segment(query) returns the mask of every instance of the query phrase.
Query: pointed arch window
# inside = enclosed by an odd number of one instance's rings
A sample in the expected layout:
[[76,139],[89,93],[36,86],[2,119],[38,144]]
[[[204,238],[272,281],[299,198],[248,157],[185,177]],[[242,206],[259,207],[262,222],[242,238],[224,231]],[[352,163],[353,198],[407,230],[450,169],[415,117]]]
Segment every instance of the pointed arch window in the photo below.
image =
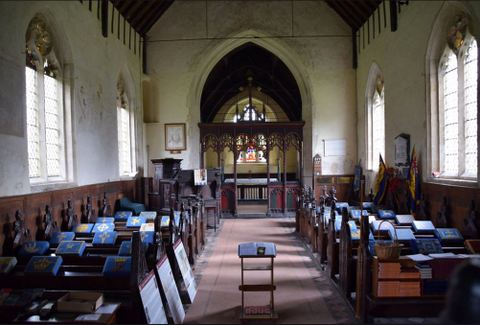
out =
[[117,116],[118,138],[119,171],[120,176],[134,176],[136,168],[135,151],[134,122],[134,113],[131,107],[129,99],[125,90],[125,85],[123,79],[120,78],[117,84]]
[[385,115],[384,84],[382,76],[378,74],[374,81],[373,85],[370,85],[369,99],[367,97],[367,167],[371,170],[377,170],[379,165],[378,163],[379,155],[385,156]]
[[478,53],[477,42],[469,32],[464,19],[460,19],[452,29],[454,32],[445,48],[438,65],[439,95],[438,103],[439,131],[439,164],[434,172],[438,177],[465,179],[477,179],[477,146],[477,89],[478,71],[477,67]]
[[29,24],[26,35],[26,62],[25,73],[27,124],[28,158],[29,178],[31,183],[42,183],[63,181],[67,179],[67,172],[65,126],[63,95],[63,82],[61,66],[57,59],[51,34],[45,21],[36,15]]

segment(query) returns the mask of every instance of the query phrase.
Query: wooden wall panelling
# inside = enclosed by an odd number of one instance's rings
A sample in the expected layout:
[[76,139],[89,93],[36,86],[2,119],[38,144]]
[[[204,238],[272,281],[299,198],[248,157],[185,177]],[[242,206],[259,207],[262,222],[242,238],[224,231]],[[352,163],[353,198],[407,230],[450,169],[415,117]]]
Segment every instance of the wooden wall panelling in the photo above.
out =
[[[471,201],[474,200],[476,207],[480,207],[480,189],[449,185],[445,185],[430,183],[422,183],[422,192],[425,199],[428,203],[430,217],[435,224],[436,219],[442,207],[444,197],[448,198],[447,199],[449,210],[448,227],[454,227],[459,229],[463,234],[464,230],[464,221],[470,213]],[[477,217],[477,224],[479,224],[480,222]]]
[[349,202],[354,199],[353,196],[353,185],[354,175],[322,175],[320,176],[314,176],[314,189],[315,201],[318,202],[320,197],[323,193],[323,187],[327,185],[327,194],[329,190],[330,192],[331,187],[335,185],[337,199],[341,202]]
[[87,203],[87,196],[91,196],[93,209],[98,213],[102,203],[104,192],[106,194],[111,213],[114,213],[116,199],[126,196],[132,199],[136,193],[136,180],[127,180],[98,184],[88,185],[72,188],[31,194],[0,198],[0,253],[3,254],[3,245],[5,237],[4,230],[5,223],[13,223],[15,219],[15,213],[18,209],[24,214],[26,227],[30,230],[31,238],[35,240],[35,235],[37,231],[37,223],[44,218],[46,204],[50,206],[53,217],[59,227],[61,226],[62,218],[62,214],[68,200],[70,199],[76,215],[80,219],[82,212],[83,205]]

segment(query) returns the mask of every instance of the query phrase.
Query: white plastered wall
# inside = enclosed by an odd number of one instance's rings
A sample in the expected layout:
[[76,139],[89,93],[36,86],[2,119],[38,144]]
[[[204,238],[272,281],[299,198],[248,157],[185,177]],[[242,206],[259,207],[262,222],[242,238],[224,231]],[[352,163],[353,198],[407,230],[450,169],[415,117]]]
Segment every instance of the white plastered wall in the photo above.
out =
[[[149,159],[171,157],[183,159],[182,168],[199,168],[199,143],[200,99],[204,83],[210,71],[219,60],[230,51],[247,42],[252,42],[267,49],[282,60],[291,71],[298,84],[302,99],[302,118],[305,122],[304,133],[304,168],[305,182],[311,185],[312,169],[312,156],[321,152],[322,139],[347,139],[347,166],[356,160],[355,99],[355,72],[352,67],[352,45],[350,28],[334,11],[323,2],[317,1],[176,1],[153,27],[148,35],[147,58],[147,72],[149,76],[151,93],[145,96],[150,108],[144,115],[149,117],[147,121],[146,143],[149,149]],[[164,150],[163,123],[187,122],[187,151],[174,155]]]
[[[480,3],[476,2],[465,3],[454,1],[411,1],[408,6],[402,6],[398,19],[398,28],[397,32],[391,32],[389,18],[387,28],[382,30],[376,37],[370,36],[370,43],[363,48],[363,42],[359,41],[360,51],[358,58],[357,81],[357,96],[358,108],[357,112],[358,148],[358,155],[365,171],[366,151],[366,90],[369,71],[373,63],[377,64],[383,73],[385,94],[385,164],[393,166],[394,162],[394,138],[401,133],[410,134],[410,148],[415,147],[422,169],[422,175],[425,179],[430,174],[428,166],[429,152],[427,148],[427,134],[429,118],[430,91],[427,87],[426,64],[426,58],[431,34],[436,20],[440,13],[457,8],[462,8],[466,10],[473,16],[480,14]],[[373,185],[374,173],[366,170],[367,181],[366,189],[367,193]]]
[[[109,32],[107,39],[103,37],[101,31],[101,22],[97,17],[95,3],[92,13],[88,9],[88,2],[70,1],[12,1],[0,3],[0,12],[9,14],[0,21],[0,116],[3,122],[8,118],[9,124],[0,130],[0,196],[25,194],[37,191],[106,182],[119,179],[116,110],[116,88],[118,76],[122,73],[125,77],[128,89],[135,93],[133,103],[136,114],[137,165],[143,168],[143,113],[141,87],[141,58]],[[52,29],[62,64],[66,66],[68,90],[65,95],[71,99],[72,133],[73,178],[71,182],[47,186],[31,187],[28,178],[28,170],[25,107],[25,34],[30,20],[38,13],[44,16]]]

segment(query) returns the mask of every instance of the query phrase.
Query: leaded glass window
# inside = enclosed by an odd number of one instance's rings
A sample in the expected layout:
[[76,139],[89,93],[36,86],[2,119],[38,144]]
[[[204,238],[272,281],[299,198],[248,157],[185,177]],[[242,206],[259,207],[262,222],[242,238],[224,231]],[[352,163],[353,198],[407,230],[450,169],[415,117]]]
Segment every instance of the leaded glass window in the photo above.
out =
[[131,111],[128,97],[125,91],[124,83],[123,79],[120,79],[117,84],[117,106],[118,138],[119,170],[120,176],[131,176],[134,172],[136,168],[135,165],[135,158],[134,154],[135,150],[134,125],[133,112]]
[[50,34],[44,21],[37,16],[30,22],[27,34],[25,80],[26,92],[26,107],[29,175],[31,183],[57,182],[66,180],[66,169],[63,101],[62,97],[63,87],[60,75],[60,65],[53,50]]
[[[373,99],[372,112],[372,143],[373,159],[378,159],[379,155],[382,155],[382,157],[385,157],[385,123],[384,100],[384,93],[382,88],[381,92],[375,91]],[[374,160],[372,165],[378,168],[378,162],[376,165]]]
[[384,89],[384,81],[380,70],[377,65],[373,65],[370,71],[369,81],[367,85],[367,96],[366,100],[367,104],[366,114],[367,126],[366,124],[367,134],[367,168],[374,171],[378,170],[379,164],[379,155],[385,156],[385,112]]
[[478,71],[477,66],[478,50],[476,40],[466,31],[464,39],[459,39],[454,43],[457,47],[451,45],[446,47],[439,66],[439,77],[441,88],[439,104],[440,128],[440,176],[458,178],[477,178],[477,87]]

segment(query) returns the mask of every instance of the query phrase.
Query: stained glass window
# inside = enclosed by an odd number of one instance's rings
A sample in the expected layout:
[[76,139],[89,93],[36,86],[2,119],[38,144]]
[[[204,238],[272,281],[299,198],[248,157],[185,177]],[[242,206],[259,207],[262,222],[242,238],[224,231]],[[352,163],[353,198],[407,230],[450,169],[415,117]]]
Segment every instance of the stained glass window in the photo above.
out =
[[446,47],[440,65],[439,72],[442,90],[440,101],[440,115],[441,119],[440,130],[441,137],[440,142],[440,175],[447,177],[456,177],[477,178],[477,87],[478,71],[477,66],[478,50],[476,41],[470,34],[466,33],[464,40],[458,43],[459,48]]
[[266,148],[266,141],[264,135],[259,135],[255,141],[250,140],[249,141],[247,137],[241,136],[237,139],[237,147],[239,151],[239,156],[236,163],[266,163],[266,159],[264,155]]
[[[63,87],[59,73],[59,64],[55,55],[45,23],[40,18],[36,17],[30,23],[27,37],[41,33],[42,48],[35,43],[40,40],[36,38],[27,41],[26,54],[25,82],[26,92],[26,110],[27,130],[29,175],[31,183],[39,183],[63,181],[67,178],[66,171],[63,102],[62,97]],[[31,29],[35,30],[34,34]]]

